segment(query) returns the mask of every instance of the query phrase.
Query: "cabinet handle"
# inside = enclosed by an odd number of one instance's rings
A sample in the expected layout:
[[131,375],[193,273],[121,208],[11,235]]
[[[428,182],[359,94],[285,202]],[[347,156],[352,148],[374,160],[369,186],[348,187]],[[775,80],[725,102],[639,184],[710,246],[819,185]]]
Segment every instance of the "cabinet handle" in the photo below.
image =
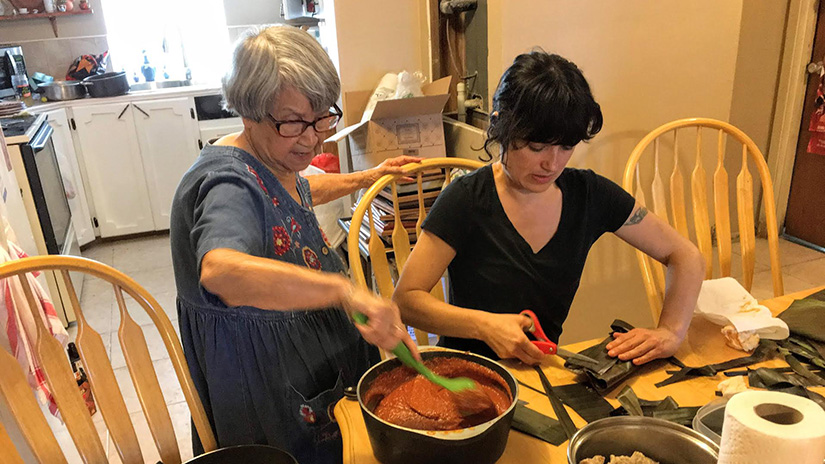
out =
[[72,130],[76,130],[76,124],[74,119],[72,117],[70,120],[70,123]]
[[128,103],[121,112],[117,118],[119,121],[123,115],[127,110],[129,107]]
[[148,118],[150,118],[150,115],[145,111],[138,106],[134,104],[132,104],[135,108]]
[[190,115],[192,120],[196,119],[195,112],[196,111],[192,108],[190,108]]
[[203,144],[201,139],[198,139],[198,143],[199,149],[203,149]]

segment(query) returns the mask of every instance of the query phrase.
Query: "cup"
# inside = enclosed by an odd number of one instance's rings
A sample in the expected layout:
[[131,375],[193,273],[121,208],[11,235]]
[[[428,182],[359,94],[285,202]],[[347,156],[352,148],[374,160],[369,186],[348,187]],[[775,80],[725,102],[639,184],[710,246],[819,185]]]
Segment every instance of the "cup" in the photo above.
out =
[[28,9],[26,8],[18,8],[18,13],[21,14],[28,14]]

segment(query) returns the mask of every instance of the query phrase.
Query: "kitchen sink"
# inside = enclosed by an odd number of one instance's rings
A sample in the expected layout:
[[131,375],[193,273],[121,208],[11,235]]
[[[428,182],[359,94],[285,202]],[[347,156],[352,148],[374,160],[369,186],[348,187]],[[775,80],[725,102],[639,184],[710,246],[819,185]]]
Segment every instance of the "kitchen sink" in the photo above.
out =
[[167,80],[163,81],[155,81],[156,88],[165,88],[178,87],[187,86],[191,85],[191,81],[181,80]]
[[163,81],[147,82],[132,84],[130,88],[133,91],[141,91],[158,89],[179,87],[192,85],[190,81],[182,80],[165,80]]

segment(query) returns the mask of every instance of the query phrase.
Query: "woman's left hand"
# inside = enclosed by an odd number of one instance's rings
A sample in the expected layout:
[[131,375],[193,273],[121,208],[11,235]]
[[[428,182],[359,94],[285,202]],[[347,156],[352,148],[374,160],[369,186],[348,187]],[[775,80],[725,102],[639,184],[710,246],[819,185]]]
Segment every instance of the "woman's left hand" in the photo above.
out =
[[398,157],[386,159],[377,166],[373,168],[363,171],[366,175],[367,186],[370,186],[383,176],[389,174],[399,174],[403,172],[402,167],[407,164],[421,162],[422,158],[410,156],[400,156]]
[[613,341],[606,345],[609,356],[617,357],[621,360],[626,361],[632,359],[635,365],[640,365],[656,359],[672,356],[680,346],[681,340],[676,334],[665,328],[648,329],[642,328],[636,328],[626,333],[615,332]]

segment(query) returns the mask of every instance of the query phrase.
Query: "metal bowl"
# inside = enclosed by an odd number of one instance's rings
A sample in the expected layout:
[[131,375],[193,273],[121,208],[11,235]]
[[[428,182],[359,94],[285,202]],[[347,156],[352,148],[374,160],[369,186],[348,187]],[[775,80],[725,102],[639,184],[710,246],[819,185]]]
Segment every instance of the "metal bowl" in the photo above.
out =
[[38,88],[41,93],[50,101],[62,101],[82,98],[86,96],[86,89],[82,83],[78,81],[54,81],[48,83],[40,84]]
[[719,448],[713,441],[695,431],[683,426],[657,418],[623,416],[606,418],[592,422],[578,431],[570,441],[567,454],[569,464],[578,464],[581,460],[601,455],[609,459],[611,454],[629,456],[638,450],[647,457],[664,464],[715,464],[718,459]]

